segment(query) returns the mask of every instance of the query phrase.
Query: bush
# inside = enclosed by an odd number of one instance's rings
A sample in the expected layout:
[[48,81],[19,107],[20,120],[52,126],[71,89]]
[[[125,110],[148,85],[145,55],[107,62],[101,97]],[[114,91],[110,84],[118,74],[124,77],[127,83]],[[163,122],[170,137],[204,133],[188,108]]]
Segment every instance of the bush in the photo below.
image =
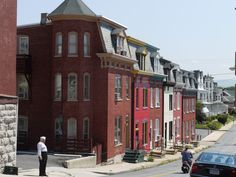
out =
[[217,130],[221,128],[222,126],[223,125],[219,122],[217,121],[214,121],[210,122],[206,125],[210,128],[209,129],[213,130]]
[[196,124],[196,129],[209,129],[207,125],[205,124]]
[[214,116],[210,116],[206,118],[206,121],[209,122],[213,121],[218,119],[218,116],[216,115],[212,115]]
[[223,114],[221,115],[216,116],[218,117],[218,121],[222,124],[225,125],[225,123],[226,123],[228,119],[228,115],[224,114],[223,116]]

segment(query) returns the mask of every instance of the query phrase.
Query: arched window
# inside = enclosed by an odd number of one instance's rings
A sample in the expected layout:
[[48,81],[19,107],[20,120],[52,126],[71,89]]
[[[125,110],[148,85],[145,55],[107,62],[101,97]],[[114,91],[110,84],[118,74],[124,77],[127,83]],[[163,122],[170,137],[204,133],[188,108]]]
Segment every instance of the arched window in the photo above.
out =
[[22,99],[27,100],[29,97],[29,87],[28,83],[24,74],[17,74],[17,93],[19,98]]
[[77,32],[69,32],[68,35],[68,55],[70,56],[74,56],[78,55],[78,36]]
[[57,34],[56,32],[55,43],[55,55],[57,56],[61,56],[62,54],[62,34],[63,33],[59,32]]
[[84,73],[83,82],[83,96],[84,100],[90,100],[90,74],[88,73]]
[[67,133],[67,138],[72,138],[73,139],[77,138],[77,120],[74,118],[70,118],[69,120],[68,118]]
[[89,57],[90,55],[90,33],[86,32],[84,34],[84,57]]
[[83,119],[83,139],[89,139],[89,117],[88,119],[87,117]]
[[63,125],[63,119],[62,115],[59,115],[55,120],[55,137],[58,138],[62,137],[63,133],[63,127],[62,129]]
[[77,74],[75,73],[69,73],[68,76],[68,99],[69,101],[73,101],[77,100]]

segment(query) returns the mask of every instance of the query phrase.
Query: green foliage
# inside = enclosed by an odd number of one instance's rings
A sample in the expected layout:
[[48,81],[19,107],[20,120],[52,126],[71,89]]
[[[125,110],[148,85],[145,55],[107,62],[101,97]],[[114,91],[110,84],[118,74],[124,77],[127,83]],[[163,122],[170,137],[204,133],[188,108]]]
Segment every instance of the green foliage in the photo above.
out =
[[236,116],[236,109],[234,108],[229,108],[228,111],[230,115],[232,115]]
[[208,129],[210,128],[206,125],[208,124],[196,124],[196,129]]
[[218,116],[216,115],[212,115],[214,116],[210,116],[206,118],[206,121],[209,122],[213,121],[218,119]]
[[226,124],[224,123],[226,123],[228,119],[228,115],[226,114],[221,114],[223,115],[218,115],[217,117],[219,122],[224,125]]
[[222,126],[223,125],[219,122],[217,121],[214,121],[210,122],[206,125],[210,128],[209,129],[213,130],[217,130],[221,128]]
[[198,101],[196,105],[196,117],[197,123],[201,123],[202,124],[205,120],[206,122],[206,115],[203,113],[202,112],[203,104],[202,103]]
[[154,158],[153,157],[149,155],[147,159],[148,162],[154,162]]

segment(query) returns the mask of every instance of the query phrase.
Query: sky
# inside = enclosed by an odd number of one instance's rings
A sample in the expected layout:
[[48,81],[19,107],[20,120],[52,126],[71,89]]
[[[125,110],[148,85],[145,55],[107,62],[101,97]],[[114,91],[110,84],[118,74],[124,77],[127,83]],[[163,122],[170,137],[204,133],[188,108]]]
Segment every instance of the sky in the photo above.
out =
[[[145,0],[147,1],[136,0],[82,0],[94,12],[98,15],[102,15],[127,27],[127,35],[134,37],[154,46],[160,48],[160,55],[169,60],[180,65],[181,68],[187,70],[201,70],[206,74],[211,74],[216,80],[227,80],[236,79],[235,73],[228,68],[234,65],[236,46],[236,0]],[[50,13],[60,4],[65,0],[18,0],[18,10],[17,24],[22,25],[40,22],[40,14],[45,12]]]

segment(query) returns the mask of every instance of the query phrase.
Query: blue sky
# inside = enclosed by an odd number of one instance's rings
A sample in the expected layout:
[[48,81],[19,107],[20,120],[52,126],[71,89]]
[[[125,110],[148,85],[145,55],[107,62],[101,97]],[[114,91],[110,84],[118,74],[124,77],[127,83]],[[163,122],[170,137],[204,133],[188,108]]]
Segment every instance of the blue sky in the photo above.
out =
[[[234,73],[227,68],[234,65],[234,53],[236,50],[236,12],[234,9],[236,6],[236,0],[148,0],[144,1],[134,0],[121,0],[117,1],[111,0],[82,0],[98,15],[102,15],[122,24],[128,28],[127,34],[160,48],[160,54],[165,58],[179,64],[183,69],[190,70],[198,69],[203,70],[205,74],[212,74],[216,80],[229,79],[235,79]],[[34,23],[40,22],[40,14],[44,12],[50,13],[64,0],[18,0],[18,15],[17,24],[20,25]]]

